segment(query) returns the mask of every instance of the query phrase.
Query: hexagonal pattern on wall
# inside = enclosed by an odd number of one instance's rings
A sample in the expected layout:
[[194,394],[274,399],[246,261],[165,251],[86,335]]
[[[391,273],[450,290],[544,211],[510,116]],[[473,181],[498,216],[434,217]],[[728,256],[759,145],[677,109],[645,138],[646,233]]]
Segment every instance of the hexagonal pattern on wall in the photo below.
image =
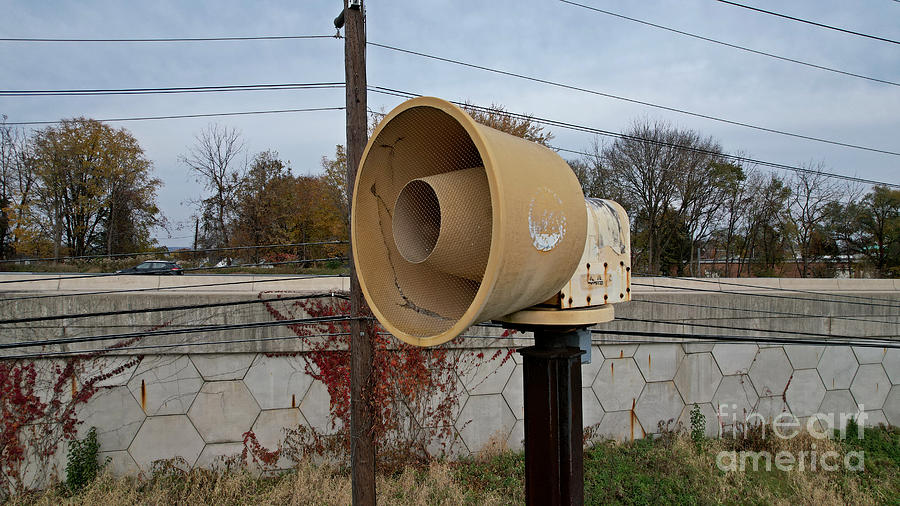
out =
[[306,363],[302,357],[286,356],[267,356],[263,354],[258,354],[244,377],[244,382],[259,405],[261,409],[271,409],[297,407],[303,399],[314,379],[306,371]]
[[109,452],[127,449],[144,420],[147,417],[126,386],[118,386],[98,390],[87,403],[77,406],[75,416],[82,422],[78,427],[78,439],[85,438],[91,427],[96,427],[101,451]]
[[785,396],[789,408],[794,415],[800,417],[805,417],[810,416],[816,413],[825,395],[826,390],[821,380],[819,375],[815,369],[803,369],[794,372],[786,391]]
[[190,357],[195,366],[205,381],[218,381],[242,379],[248,370],[257,354],[247,353],[225,353],[223,354],[194,354]]
[[600,350],[603,358],[609,359],[626,358],[633,357],[639,345],[618,344],[601,345],[597,346]]
[[749,375],[757,393],[761,397],[782,394],[787,386],[792,373],[792,368],[782,348],[766,348],[760,349],[749,371]]
[[632,410],[626,411],[615,411],[606,413],[597,430],[600,437],[608,439],[612,439],[621,442],[630,441],[644,438],[646,434],[638,418]]
[[[295,430],[302,425],[309,426],[298,408],[284,408],[280,409],[261,411],[252,428],[260,445],[270,451],[277,450],[285,439],[287,430]],[[285,469],[294,464],[285,456],[281,456],[276,464],[277,469]]]
[[859,364],[873,364],[882,362],[887,352],[887,349],[883,348],[855,346],[853,350]]
[[596,396],[591,388],[582,388],[582,416],[583,426],[588,426],[600,423],[604,415],[604,411]]
[[849,390],[833,390],[827,391],[818,409],[818,413],[825,417],[829,429],[839,429],[845,426],[851,416],[856,416],[858,409],[856,402]]
[[825,350],[825,346],[807,345],[785,345],[784,350],[794,369],[809,369],[816,368]]
[[859,367],[851,384],[850,390],[857,404],[864,406],[865,411],[872,410],[881,409],[890,390],[891,386],[890,382],[881,364],[864,364]]
[[500,394],[488,394],[486,395],[470,395],[456,423],[456,427],[465,444],[469,451],[474,453],[479,451],[493,438],[506,441],[516,422],[515,417]]
[[644,378],[647,382],[656,381],[668,381],[673,379],[682,359],[685,354],[680,344],[642,344],[638,348],[634,356],[634,361],[638,366]]
[[736,423],[743,423],[748,415],[753,412],[757,404],[758,398],[749,378],[745,375],[724,376],[713,398],[712,406],[720,415],[722,424],[732,426]]
[[158,415],[185,414],[203,385],[203,379],[187,355],[157,355],[145,357],[141,362],[128,384],[128,388],[136,400],[143,408],[146,414],[154,416]]
[[204,448],[204,441],[186,415],[165,415],[149,417],[140,428],[129,448],[129,452],[138,466],[145,472],[150,471],[154,461],[179,457],[184,459],[189,465],[193,465]]
[[477,351],[461,358],[460,365],[462,370],[458,371],[462,382],[470,395],[493,394],[499,394],[507,383],[516,365],[513,360],[503,360],[499,358],[491,360],[487,357],[479,359]]
[[343,427],[343,421],[339,419],[331,420],[330,404],[331,398],[326,385],[319,381],[314,381],[299,406],[304,417],[311,427],[324,434],[332,434],[337,432]]
[[647,383],[638,400],[634,411],[640,421],[643,428],[647,433],[659,433],[659,424],[673,428],[685,405],[673,381],[655,382]]
[[892,384],[896,385],[900,384],[900,349],[894,348],[886,350],[882,362],[882,364]]
[[713,348],[712,353],[723,375],[746,374],[751,366],[759,348],[756,344],[734,343],[717,343]]
[[515,367],[509,379],[502,392],[503,397],[506,401],[509,407],[517,419],[524,419],[524,398],[523,375],[523,365],[519,364]]
[[883,409],[886,419],[891,425],[900,427],[900,386],[894,385],[886,398]]
[[846,346],[831,346],[826,349],[817,367],[823,383],[828,390],[845,389],[849,388],[858,367],[858,363],[854,354],[851,348]]
[[645,382],[637,366],[632,358],[625,358],[621,359],[605,359],[592,386],[593,390],[605,411],[631,410],[644,387]]
[[244,433],[249,430],[260,411],[259,406],[243,382],[239,380],[205,382],[188,412],[189,417],[206,443],[220,443],[241,440]]
[[687,354],[682,361],[676,373],[674,382],[686,404],[710,403],[722,378],[722,375],[711,353]]

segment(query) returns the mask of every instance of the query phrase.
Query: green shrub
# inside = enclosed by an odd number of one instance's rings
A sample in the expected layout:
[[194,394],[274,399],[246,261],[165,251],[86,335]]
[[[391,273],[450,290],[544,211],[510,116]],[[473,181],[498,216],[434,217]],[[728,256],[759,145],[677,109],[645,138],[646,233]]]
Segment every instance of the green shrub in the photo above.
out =
[[66,486],[72,492],[78,492],[93,481],[108,461],[101,464],[99,460],[99,446],[96,427],[91,427],[86,438],[82,440],[75,439],[69,442],[69,448],[66,467]]

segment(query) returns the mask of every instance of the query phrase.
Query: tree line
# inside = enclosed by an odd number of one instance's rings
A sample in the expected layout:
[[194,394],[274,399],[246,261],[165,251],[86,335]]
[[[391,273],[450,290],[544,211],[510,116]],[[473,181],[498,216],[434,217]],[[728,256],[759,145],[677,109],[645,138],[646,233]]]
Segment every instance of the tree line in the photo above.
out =
[[[900,275],[900,191],[875,186],[869,190],[828,177],[822,164],[805,164],[800,172],[784,174],[764,170],[725,152],[716,139],[660,121],[638,120],[619,138],[606,142],[595,140],[583,157],[568,161],[588,197],[616,199],[627,209],[632,223],[633,265],[636,273],[703,276],[776,276],[829,277],[837,275],[894,277]],[[28,133],[0,122],[0,257],[9,258],[151,251],[158,247],[151,235],[154,228],[168,225],[156,202],[162,182],[153,176],[153,168],[136,139],[127,131],[84,118],[75,118]],[[320,175],[298,175],[273,149],[249,154],[243,136],[233,128],[213,123],[197,134],[178,160],[204,190],[192,203],[196,212],[193,246],[203,248],[314,242],[348,238],[350,209],[346,197],[346,158],[343,146],[337,145],[334,155],[322,157]],[[480,123],[548,146],[554,135],[530,119],[507,115],[502,106],[481,107],[463,106]],[[339,248],[313,251],[251,250],[241,254],[243,261],[310,258],[347,253]]]

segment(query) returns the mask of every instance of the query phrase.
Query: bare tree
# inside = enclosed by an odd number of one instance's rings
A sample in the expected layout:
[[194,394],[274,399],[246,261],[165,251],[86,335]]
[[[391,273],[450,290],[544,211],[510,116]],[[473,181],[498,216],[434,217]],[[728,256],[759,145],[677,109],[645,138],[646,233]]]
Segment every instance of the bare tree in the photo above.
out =
[[829,214],[830,204],[841,201],[847,194],[846,188],[821,172],[823,167],[820,163],[806,167],[814,172],[799,172],[790,180],[791,190],[787,216],[791,226],[789,244],[801,277],[810,277],[810,264],[821,256],[822,247],[821,242],[827,239],[822,231]]
[[622,138],[602,150],[602,159],[611,176],[623,193],[624,200],[634,207],[630,212],[642,219],[641,229],[645,232],[648,267],[651,274],[659,273],[661,254],[668,242],[681,240],[672,235],[671,227],[664,227],[664,221],[672,219],[672,209],[681,221],[693,220],[693,233],[705,232],[708,225],[709,203],[714,200],[704,194],[704,186],[710,184],[708,172],[711,165],[718,158],[720,149],[717,143],[690,130],[680,130],[666,123],[641,120],[634,123]]
[[236,195],[242,178],[242,171],[239,158],[244,149],[244,143],[239,132],[235,129],[217,124],[209,124],[205,129],[195,136],[195,144],[189,150],[187,154],[180,157],[180,161],[189,167],[196,179],[212,195],[197,202],[207,241],[216,246],[226,246],[229,241],[228,221],[235,208]]

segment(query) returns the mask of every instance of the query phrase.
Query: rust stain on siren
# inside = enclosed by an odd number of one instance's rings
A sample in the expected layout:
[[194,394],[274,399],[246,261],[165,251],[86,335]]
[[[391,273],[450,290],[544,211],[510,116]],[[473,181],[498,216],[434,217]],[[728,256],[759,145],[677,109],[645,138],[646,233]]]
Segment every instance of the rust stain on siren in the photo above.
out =
[[534,247],[540,251],[552,251],[562,240],[566,234],[566,217],[562,200],[556,193],[546,187],[539,187],[530,201],[528,211],[528,229]]

